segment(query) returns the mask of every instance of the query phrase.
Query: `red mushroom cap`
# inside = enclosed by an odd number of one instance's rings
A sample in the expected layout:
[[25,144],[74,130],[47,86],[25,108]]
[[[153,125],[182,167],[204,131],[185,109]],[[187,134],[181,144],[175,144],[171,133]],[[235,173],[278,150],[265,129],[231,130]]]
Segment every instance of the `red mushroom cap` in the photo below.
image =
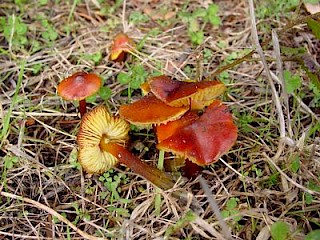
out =
[[100,88],[102,83],[101,82],[101,78],[95,74],[91,73],[78,72],[61,81],[59,85],[57,87],[57,91],[60,96],[64,99],[73,101],[78,100],[78,101],[90,96],[97,92]]
[[225,88],[224,84],[219,81],[215,80],[211,81],[191,82],[183,81],[173,81],[170,77],[166,76],[158,76],[150,79],[149,84],[151,92],[157,97],[171,106],[179,107],[184,106],[190,106],[191,104],[191,109],[201,109],[209,105],[213,102],[215,98],[224,92]]
[[200,117],[198,115],[195,111],[188,111],[188,112],[181,117],[181,118],[174,121],[171,121],[165,124],[161,124],[156,126],[156,131],[157,139],[159,143],[173,135],[173,134],[181,128],[192,123],[193,122]]
[[218,160],[220,156],[226,153],[234,144],[237,138],[237,128],[232,120],[232,116],[229,112],[227,106],[223,105],[220,101],[215,100],[207,109],[204,114],[190,124],[176,130],[174,134],[160,142],[157,146],[158,149],[170,152],[187,158],[196,164],[201,166],[208,165]]

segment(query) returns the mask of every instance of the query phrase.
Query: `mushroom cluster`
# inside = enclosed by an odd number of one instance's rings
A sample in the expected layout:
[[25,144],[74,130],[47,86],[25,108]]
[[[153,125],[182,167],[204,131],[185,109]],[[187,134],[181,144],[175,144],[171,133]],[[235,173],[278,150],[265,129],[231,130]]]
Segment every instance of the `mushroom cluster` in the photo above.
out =
[[[185,169],[189,176],[193,175],[193,163],[200,166],[205,166],[215,162],[233,146],[237,138],[237,128],[232,119],[232,116],[227,107],[220,102],[216,98],[225,91],[225,86],[217,80],[211,81],[194,82],[188,81],[175,81],[166,76],[157,76],[149,79],[148,83],[143,85],[143,91],[147,93],[144,97],[131,104],[121,106],[119,110],[120,116],[133,124],[143,126],[150,125],[154,125],[158,141],[157,149],[172,153],[185,161],[188,169]],[[201,111],[202,115],[198,115]],[[188,162],[189,159],[192,163]]]
[[[77,140],[79,147],[79,161],[86,172],[99,174],[104,172],[120,163],[125,165],[155,185],[163,189],[168,189],[174,186],[174,181],[170,175],[142,161],[125,148],[128,139],[129,123],[142,126],[153,125],[156,132],[158,142],[156,146],[160,150],[174,154],[185,166],[186,176],[192,176],[197,166],[206,166],[216,161],[232,147],[237,137],[237,128],[233,122],[232,117],[226,105],[215,99],[225,91],[225,86],[217,80],[197,82],[187,81],[176,81],[166,76],[151,77],[142,87],[145,96],[133,103],[120,106],[119,113],[121,117],[115,117],[110,114],[106,106],[99,106],[86,114],[85,98],[95,93],[101,87],[101,78],[94,74],[78,72],[63,80],[57,87],[58,92],[65,100],[80,100],[80,111],[82,118]],[[171,161],[175,164],[179,161]]]

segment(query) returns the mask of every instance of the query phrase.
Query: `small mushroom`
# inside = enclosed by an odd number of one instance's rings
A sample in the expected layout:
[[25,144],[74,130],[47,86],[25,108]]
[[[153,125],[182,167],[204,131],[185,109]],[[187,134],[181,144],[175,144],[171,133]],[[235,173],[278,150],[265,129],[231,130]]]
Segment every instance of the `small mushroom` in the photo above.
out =
[[[164,151],[174,153],[174,154],[185,158],[200,166],[204,166],[209,165],[215,162],[233,146],[237,138],[237,128],[232,119],[232,116],[228,110],[227,106],[223,105],[219,100],[215,100],[206,110],[203,114],[196,119],[192,119],[174,130],[172,133],[161,139],[161,141],[157,144],[157,148]],[[175,123],[167,123],[171,125]]]
[[96,93],[100,89],[102,82],[100,77],[93,73],[78,72],[61,81],[57,87],[57,92],[63,99],[71,101],[79,101],[79,110],[81,118],[86,112],[86,102],[85,98],[86,98]]
[[118,162],[123,164],[130,168],[136,173],[148,180],[155,185],[165,190],[174,187],[174,182],[172,178],[164,172],[143,162],[126,149],[125,145],[128,139],[129,124],[124,120],[117,117],[113,117],[105,106],[99,106],[87,113],[82,119],[79,132],[77,137],[77,141],[79,146],[79,152],[78,159],[85,171],[89,173],[102,173],[115,166]]
[[145,125],[157,124],[164,123],[175,120],[179,118],[188,111],[189,107],[184,106],[180,107],[173,107],[168,105],[157,98],[152,94],[148,94],[135,102],[127,105],[120,106],[119,111],[120,116],[126,120],[133,124],[142,126]]
[[216,97],[222,94],[225,90],[224,84],[217,80],[209,81],[194,82],[190,81],[173,81],[170,77],[162,75],[162,76],[153,77],[149,79],[148,83],[151,91],[155,96],[164,102],[171,106],[177,107],[186,106],[191,106],[191,109],[194,110],[202,109],[210,104],[214,101]]
[[117,62],[121,62],[125,60],[126,59],[126,55],[134,50],[135,45],[134,41],[125,34],[123,33],[119,33],[114,37],[113,42],[111,46],[111,49],[110,60]]

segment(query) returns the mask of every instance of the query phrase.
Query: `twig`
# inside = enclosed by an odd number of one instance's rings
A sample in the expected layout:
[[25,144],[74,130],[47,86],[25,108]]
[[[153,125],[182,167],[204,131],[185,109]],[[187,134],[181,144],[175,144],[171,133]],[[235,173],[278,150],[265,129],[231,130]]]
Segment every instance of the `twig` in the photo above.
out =
[[285,122],[283,113],[280,100],[277,91],[273,82],[271,74],[267,64],[267,62],[263,53],[263,51],[260,45],[256,26],[256,22],[255,17],[253,0],[248,0],[251,20],[252,34],[253,41],[256,47],[256,49],[258,53],[259,54],[266,73],[267,77],[272,93],[273,99],[275,103],[279,121],[280,127],[280,139],[278,147],[278,150],[273,159],[277,159],[281,154],[284,148],[284,140],[286,140],[286,135]]
[[217,220],[218,220],[220,225],[222,229],[222,232],[226,239],[231,240],[233,240],[234,239],[231,234],[230,230],[227,225],[223,218],[219,209],[219,207],[215,199],[210,190],[208,185],[201,175],[199,178],[200,184],[206,195],[209,203],[216,216]]
[[99,238],[88,234],[85,232],[84,232],[78,228],[71,222],[60,214],[54,210],[45,205],[31,199],[27,198],[17,195],[5,192],[0,192],[0,195],[10,198],[25,202],[26,202],[33,205],[34,206],[47,212],[53,216],[57,218],[62,222],[63,222],[66,224],[84,238],[86,239],[93,240],[103,240],[103,238]]
[[123,32],[127,32],[128,30],[128,25],[125,18],[126,10],[126,0],[124,0],[123,3],[122,14],[122,18]]
[[287,122],[287,126],[289,137],[292,139],[293,134],[291,124],[290,113],[288,96],[286,83],[285,83],[284,79],[283,70],[283,66],[281,58],[281,54],[280,49],[278,36],[276,30],[273,29],[272,32],[272,37],[274,50],[277,64],[279,78],[283,89],[282,94],[286,108]]

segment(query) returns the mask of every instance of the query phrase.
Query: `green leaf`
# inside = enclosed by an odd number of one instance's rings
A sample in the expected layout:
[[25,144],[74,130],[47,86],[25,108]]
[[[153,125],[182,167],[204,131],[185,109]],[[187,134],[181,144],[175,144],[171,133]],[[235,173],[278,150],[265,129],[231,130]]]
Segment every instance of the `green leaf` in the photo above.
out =
[[39,4],[42,5],[42,6],[47,4],[48,2],[48,0],[39,0]]
[[287,47],[282,46],[281,48],[281,52],[286,55],[289,56],[293,56],[302,55],[306,53],[306,48],[304,47],[295,48]]
[[173,225],[168,228],[167,229],[165,233],[165,237],[168,237],[178,231],[184,227],[188,224],[196,219],[196,216],[190,209],[186,214]]
[[1,24],[3,28],[3,34],[5,38],[8,42],[12,40],[12,45],[17,46],[25,45],[28,41],[25,35],[27,34],[28,28],[26,24],[22,22],[20,18],[13,15],[14,16],[9,16],[8,19],[2,18],[1,19]]
[[106,208],[111,212],[115,212],[119,214],[124,217],[130,217],[130,215],[128,209],[121,208],[111,207]]
[[278,222],[273,223],[271,227],[271,235],[273,240],[287,240],[290,233],[290,229],[288,224],[282,221],[278,221]]
[[108,192],[100,192],[99,195],[100,196],[102,200],[106,199],[107,195],[108,197]]
[[222,210],[221,212],[221,216],[224,218],[226,218],[230,216],[230,212],[227,210]]
[[315,20],[310,18],[310,19],[307,20],[307,23],[308,27],[309,27],[316,38],[320,39],[320,24],[319,22]]
[[197,19],[192,18],[189,23],[189,27],[188,31],[191,32],[195,32],[199,31],[200,28],[199,23],[197,20]]
[[17,21],[15,25],[16,29],[15,27],[16,32],[18,35],[22,35],[26,34],[27,30],[27,25],[19,21],[21,20],[17,19],[18,23]]
[[10,169],[13,168],[14,164],[18,162],[18,158],[19,157],[15,156],[6,155],[4,158],[4,166],[6,169]]
[[86,98],[86,102],[91,103],[92,103],[96,102],[97,94],[95,94]]
[[219,9],[219,6],[216,4],[210,4],[207,11],[207,15],[212,16],[217,14]]
[[318,229],[313,231],[312,231],[307,234],[305,238],[305,240],[320,240],[320,229]]
[[231,210],[231,209],[235,209],[237,207],[239,199],[237,198],[232,197],[232,198],[229,199],[226,204],[226,209]]
[[217,26],[221,24],[221,20],[220,17],[216,16],[212,17],[211,18],[210,16],[209,21],[213,26]]
[[311,194],[306,192],[304,195],[306,204],[309,205],[313,202],[313,198]]
[[217,26],[221,24],[221,20],[219,16],[217,14],[219,9],[218,5],[214,4],[210,4],[210,5],[207,10],[207,13],[205,17],[205,20],[209,21],[213,26]]
[[38,64],[36,64],[32,66],[32,71],[34,75],[38,74],[41,70],[42,68],[42,64],[40,63]]
[[190,35],[191,41],[192,43],[198,45],[202,44],[204,40],[204,33],[203,31],[199,31],[197,32],[189,32],[189,37]]
[[130,75],[126,73],[120,72],[117,76],[117,81],[121,84],[127,84],[129,83],[131,79]]
[[300,167],[300,159],[299,155],[295,154],[297,155],[293,155],[291,158],[292,160],[290,166],[290,167],[292,171],[292,172],[297,173]]
[[159,189],[157,189],[158,191],[156,192],[158,192],[155,196],[154,200],[155,212],[156,216],[160,216],[161,208],[161,201],[162,203],[161,195]]
[[182,22],[187,23],[191,20],[189,19],[192,19],[192,17],[190,13],[188,12],[180,12],[179,15],[180,19],[181,17]]
[[200,17],[202,18],[206,16],[207,14],[207,10],[204,8],[198,8],[193,12],[192,17],[195,18]]
[[86,212],[86,213],[83,214],[83,220],[88,221],[92,220],[91,219],[91,218],[90,214]]
[[288,94],[294,93],[293,92],[296,90],[300,88],[301,84],[301,78],[297,75],[293,75],[287,70],[285,70],[283,74],[286,86],[286,90]]
[[139,24],[149,21],[149,17],[146,15],[142,13],[137,11],[133,11],[129,16],[129,22],[135,24]]
[[100,97],[104,100],[106,100],[110,98],[112,94],[112,91],[109,87],[105,86],[100,88],[99,93]]
[[[241,220],[242,218],[242,216],[237,214],[241,213],[240,212],[239,210],[231,210],[229,211],[231,216],[232,216],[234,217],[232,217],[235,222],[237,222]],[[233,216],[234,215],[238,215],[239,216]]]

